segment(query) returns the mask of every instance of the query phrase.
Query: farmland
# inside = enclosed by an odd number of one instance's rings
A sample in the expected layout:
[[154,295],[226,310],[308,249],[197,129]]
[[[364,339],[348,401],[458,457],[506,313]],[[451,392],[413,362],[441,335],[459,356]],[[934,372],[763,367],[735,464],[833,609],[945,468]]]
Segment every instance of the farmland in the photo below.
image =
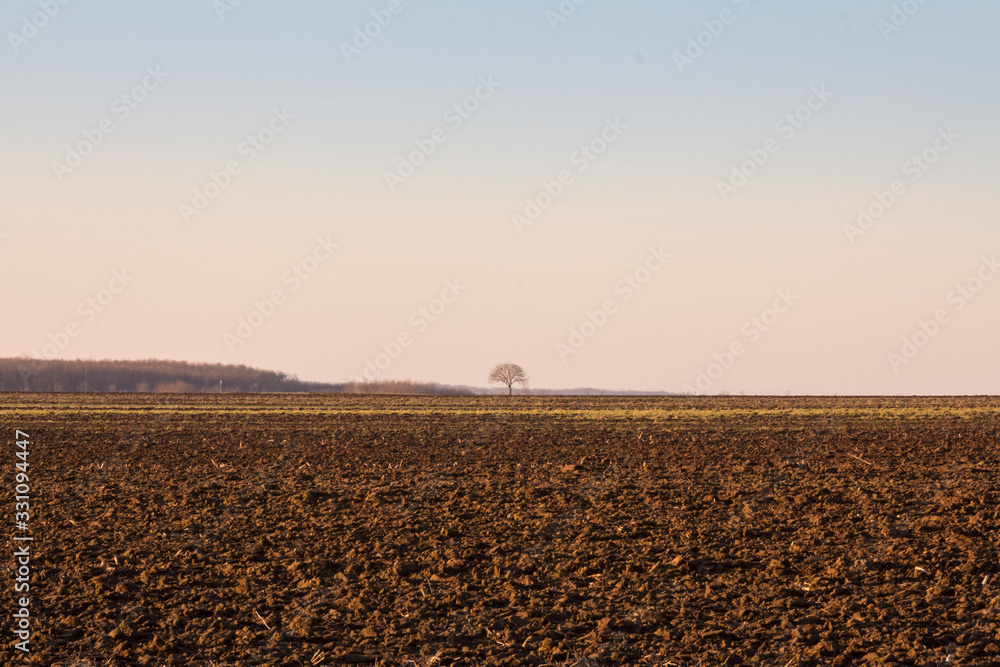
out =
[[[73,665],[612,665],[984,665],[1000,663],[1000,398],[514,397],[383,396],[288,394],[0,394],[0,412],[10,472],[14,469],[14,429],[31,435],[32,542],[32,653],[16,656],[8,641],[6,664]],[[13,600],[14,560],[5,558],[4,600]],[[5,526],[12,537],[14,504],[8,502]]]

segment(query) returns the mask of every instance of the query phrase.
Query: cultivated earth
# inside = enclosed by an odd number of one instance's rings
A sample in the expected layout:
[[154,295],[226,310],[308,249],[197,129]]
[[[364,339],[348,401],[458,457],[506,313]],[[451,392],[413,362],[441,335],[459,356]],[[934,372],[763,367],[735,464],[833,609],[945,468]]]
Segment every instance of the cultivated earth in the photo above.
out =
[[[245,395],[1,394],[7,555],[0,560],[6,664],[59,665],[638,665],[1000,665],[1000,490],[1000,399],[993,398],[503,397],[415,397],[331,395]],[[32,653],[13,649],[15,428],[30,434]]]

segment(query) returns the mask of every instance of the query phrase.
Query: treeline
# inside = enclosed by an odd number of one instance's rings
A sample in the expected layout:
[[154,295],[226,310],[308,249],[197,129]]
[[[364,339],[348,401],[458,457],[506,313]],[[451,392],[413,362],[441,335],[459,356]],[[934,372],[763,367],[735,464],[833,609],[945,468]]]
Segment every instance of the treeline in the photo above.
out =
[[[0,358],[0,392],[134,392],[147,393],[288,392],[446,395],[507,394],[506,387],[483,388],[402,380],[336,383],[322,383],[301,381],[294,375],[239,365],[199,363],[153,359],[144,360],[42,360],[25,357]],[[567,390],[551,390],[539,389],[515,391],[540,395],[662,395],[667,392],[613,391],[588,388]]]
[[239,392],[338,392],[344,390],[344,385],[304,382],[293,375],[238,365],[195,363],[160,360],[41,360],[25,357],[0,359],[0,391],[73,392],[143,392],[176,393]]
[[469,387],[449,385],[444,385],[433,383],[423,383],[412,381],[391,380],[387,381],[351,382],[343,385],[342,391],[354,393],[377,394],[418,394],[441,395],[472,395],[478,392]]

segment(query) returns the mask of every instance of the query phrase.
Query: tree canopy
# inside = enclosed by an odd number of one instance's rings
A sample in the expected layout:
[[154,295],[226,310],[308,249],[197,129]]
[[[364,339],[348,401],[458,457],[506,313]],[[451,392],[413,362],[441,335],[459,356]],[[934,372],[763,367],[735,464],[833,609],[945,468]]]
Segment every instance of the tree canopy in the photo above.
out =
[[508,394],[511,395],[513,385],[516,384],[526,385],[528,378],[523,368],[517,364],[511,363],[500,363],[494,367],[489,376],[489,381],[505,384],[508,388]]

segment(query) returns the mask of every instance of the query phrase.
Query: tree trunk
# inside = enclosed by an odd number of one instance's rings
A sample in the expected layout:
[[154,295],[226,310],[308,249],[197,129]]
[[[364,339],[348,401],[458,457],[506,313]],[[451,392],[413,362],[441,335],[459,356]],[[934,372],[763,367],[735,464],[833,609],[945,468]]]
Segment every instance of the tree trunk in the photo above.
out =
[[509,384],[508,387],[509,392],[508,394],[509,396],[512,395],[512,384]]

